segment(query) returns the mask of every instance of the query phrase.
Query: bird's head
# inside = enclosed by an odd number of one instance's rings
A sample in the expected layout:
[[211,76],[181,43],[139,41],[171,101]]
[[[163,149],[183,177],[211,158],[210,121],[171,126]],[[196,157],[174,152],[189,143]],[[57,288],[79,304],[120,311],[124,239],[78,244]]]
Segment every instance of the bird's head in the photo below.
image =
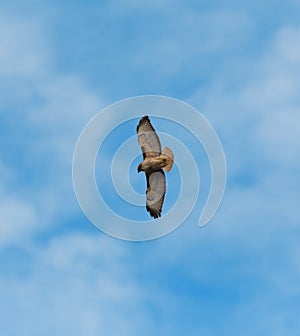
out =
[[142,163],[139,164],[137,169],[138,173],[142,171]]

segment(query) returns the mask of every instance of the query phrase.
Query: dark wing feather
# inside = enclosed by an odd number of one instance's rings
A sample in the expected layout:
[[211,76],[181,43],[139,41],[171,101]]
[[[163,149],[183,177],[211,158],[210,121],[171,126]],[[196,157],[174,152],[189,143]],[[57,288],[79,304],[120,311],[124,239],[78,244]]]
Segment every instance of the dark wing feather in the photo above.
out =
[[159,138],[152,125],[148,116],[145,116],[141,118],[137,127],[137,131],[139,144],[142,150],[144,159],[146,158],[155,157],[161,154],[161,146]]
[[163,170],[159,170],[154,172],[146,174],[147,181],[146,202],[146,208],[152,217],[157,218],[161,216],[161,213],[165,195],[166,191],[166,179]]

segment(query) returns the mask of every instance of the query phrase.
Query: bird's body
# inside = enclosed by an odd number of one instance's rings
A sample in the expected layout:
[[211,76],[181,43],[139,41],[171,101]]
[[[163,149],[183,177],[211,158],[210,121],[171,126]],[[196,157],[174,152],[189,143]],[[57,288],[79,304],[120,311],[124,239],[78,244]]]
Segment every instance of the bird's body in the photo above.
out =
[[145,172],[146,173],[150,173],[161,169],[165,166],[166,158],[156,157],[155,158],[145,159],[142,163],[140,169],[140,170]]
[[162,154],[160,155],[155,157],[147,158],[141,163],[140,170],[145,172],[146,173],[150,173],[166,167],[168,159],[169,158]]
[[157,218],[161,216],[162,207],[166,191],[166,180],[164,170],[168,172],[171,170],[174,160],[174,156],[171,150],[166,146],[162,152],[159,138],[152,125],[148,116],[144,116],[140,121],[137,127],[138,140],[142,150],[144,160],[138,167],[138,172],[145,171],[147,181],[146,198],[146,208],[152,217]]

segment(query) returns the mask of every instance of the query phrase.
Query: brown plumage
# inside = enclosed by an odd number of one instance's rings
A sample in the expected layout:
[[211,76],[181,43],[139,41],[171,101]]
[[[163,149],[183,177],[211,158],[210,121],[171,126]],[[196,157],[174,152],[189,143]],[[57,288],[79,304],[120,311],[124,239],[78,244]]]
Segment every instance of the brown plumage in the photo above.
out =
[[143,162],[138,167],[138,172],[145,171],[147,183],[146,198],[146,208],[152,217],[157,218],[161,216],[162,208],[166,191],[166,180],[164,170],[168,172],[171,170],[174,160],[174,156],[171,150],[167,146],[161,152],[161,146],[159,138],[152,125],[148,116],[145,116],[141,118],[137,127],[138,140],[143,154]]

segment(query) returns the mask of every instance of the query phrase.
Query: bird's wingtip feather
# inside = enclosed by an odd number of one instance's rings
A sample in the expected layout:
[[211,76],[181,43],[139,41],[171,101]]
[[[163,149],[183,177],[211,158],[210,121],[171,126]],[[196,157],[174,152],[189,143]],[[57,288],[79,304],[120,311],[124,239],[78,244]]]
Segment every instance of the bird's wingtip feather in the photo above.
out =
[[146,121],[150,122],[149,116],[147,115],[144,116],[140,119],[136,129],[138,133],[139,126],[140,127],[143,122]]

